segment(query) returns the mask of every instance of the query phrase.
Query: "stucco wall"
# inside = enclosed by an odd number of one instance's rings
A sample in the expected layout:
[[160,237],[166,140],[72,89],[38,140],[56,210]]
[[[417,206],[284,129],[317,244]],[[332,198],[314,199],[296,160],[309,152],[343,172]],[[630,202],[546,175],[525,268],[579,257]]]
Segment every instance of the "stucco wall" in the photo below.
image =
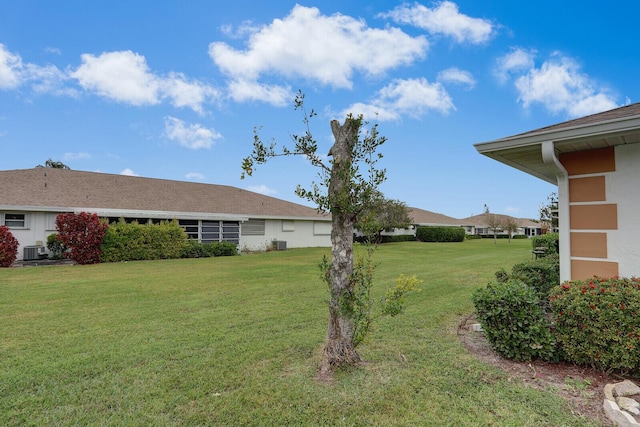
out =
[[615,155],[616,171],[607,176],[606,187],[608,201],[618,204],[618,229],[609,232],[608,250],[610,259],[619,261],[619,275],[623,277],[640,276],[640,148],[640,144],[630,144],[616,147]]
[[285,241],[287,248],[314,247],[327,247],[331,246],[330,232],[331,223],[327,221],[283,220],[265,220],[265,232],[264,236],[241,236],[240,242],[240,249],[259,250],[264,250],[268,248],[274,240],[281,241]]
[[55,214],[53,214],[42,212],[25,212],[21,211],[20,213],[26,213],[26,228],[10,228],[10,231],[19,242],[18,255],[17,260],[23,260],[24,246],[31,246],[40,243],[46,247],[46,239],[48,235],[55,232],[54,225]]

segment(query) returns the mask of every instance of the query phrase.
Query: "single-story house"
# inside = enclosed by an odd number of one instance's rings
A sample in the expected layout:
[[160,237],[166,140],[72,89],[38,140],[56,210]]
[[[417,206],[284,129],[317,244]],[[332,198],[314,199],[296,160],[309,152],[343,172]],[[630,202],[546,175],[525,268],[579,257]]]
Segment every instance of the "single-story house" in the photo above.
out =
[[459,226],[459,220],[442,214],[409,206],[409,216],[412,220],[411,224],[408,228],[402,229],[395,229],[391,231],[384,231],[382,235],[416,235],[416,228],[422,226]]
[[[483,214],[477,215],[462,219],[457,219],[443,214],[417,208],[409,207],[409,215],[412,219],[412,225],[406,229],[395,229],[392,231],[381,233],[384,235],[416,235],[416,227],[425,226],[463,227],[467,235],[493,236],[493,232],[486,223],[486,216]],[[518,230],[512,235],[523,235],[530,237],[542,234],[541,225],[526,218],[515,218],[518,225]],[[503,222],[512,217],[500,214],[494,214]],[[500,228],[496,230],[496,234],[507,236],[507,232]]]
[[478,152],[558,186],[558,208],[560,243],[560,272],[562,281],[588,278],[595,275],[603,277],[623,276],[627,277],[640,276],[640,196],[637,189],[640,184],[640,102],[608,111],[568,121],[517,135],[475,145]]
[[[459,224],[464,227],[467,234],[485,236],[493,236],[494,231],[487,223],[487,219],[485,214],[481,214],[458,220]],[[512,235],[524,235],[528,237],[531,237],[542,234],[542,229],[541,224],[525,218],[515,218],[501,214],[491,214],[496,216],[501,224],[505,224],[508,219],[515,219],[518,225],[517,229]],[[505,235],[509,234],[501,227],[495,230],[495,234],[500,235]]]
[[229,186],[167,180],[50,168],[0,171],[0,224],[8,226],[20,244],[18,259],[37,257],[45,249],[47,236],[55,232],[55,218],[61,212],[91,212],[115,222],[120,218],[141,223],[176,219],[191,238],[203,242],[228,241],[236,243],[241,250],[263,250],[277,242],[279,248],[314,247],[330,247],[331,217],[309,207]]

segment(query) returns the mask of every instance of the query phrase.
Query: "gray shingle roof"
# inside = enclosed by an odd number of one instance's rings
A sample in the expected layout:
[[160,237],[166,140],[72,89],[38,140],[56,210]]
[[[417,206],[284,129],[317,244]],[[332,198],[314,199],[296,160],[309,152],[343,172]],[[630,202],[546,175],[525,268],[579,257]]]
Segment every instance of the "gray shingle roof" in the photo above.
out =
[[446,215],[429,211],[416,208],[410,208],[410,216],[413,220],[414,224],[433,225],[461,225],[460,220]]
[[629,105],[579,118],[533,130],[513,136],[514,137],[546,132],[568,128],[585,126],[615,120],[636,116],[640,116],[640,103],[635,103]]
[[270,217],[324,219],[329,218],[309,207],[229,186],[187,182],[61,169],[44,168],[0,171],[0,206],[26,206],[45,209],[54,207],[65,208],[85,208],[89,210],[105,209],[227,214],[264,218]]

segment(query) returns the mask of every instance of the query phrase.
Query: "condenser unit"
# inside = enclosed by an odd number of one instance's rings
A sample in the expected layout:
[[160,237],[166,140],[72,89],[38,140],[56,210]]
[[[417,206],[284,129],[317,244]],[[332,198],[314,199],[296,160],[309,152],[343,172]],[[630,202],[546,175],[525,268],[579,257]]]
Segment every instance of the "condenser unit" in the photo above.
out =
[[32,260],[37,260],[42,258],[46,255],[44,246],[35,245],[31,246],[25,246],[23,254],[23,260],[27,261]]

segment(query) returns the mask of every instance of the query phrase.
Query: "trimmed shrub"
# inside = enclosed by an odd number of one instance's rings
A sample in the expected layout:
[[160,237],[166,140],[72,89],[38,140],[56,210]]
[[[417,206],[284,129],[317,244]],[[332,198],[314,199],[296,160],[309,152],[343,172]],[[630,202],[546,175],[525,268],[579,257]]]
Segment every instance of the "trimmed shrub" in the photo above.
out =
[[532,248],[544,247],[548,248],[547,254],[559,253],[559,233],[548,233],[541,235],[535,236],[531,238]]
[[640,279],[636,278],[629,279],[621,278],[604,279],[595,277],[589,280],[568,282],[553,289],[550,296],[551,305],[555,319],[555,334],[567,361],[583,365],[589,365],[604,371],[613,370],[640,373]]
[[91,264],[100,262],[102,239],[108,227],[108,223],[101,221],[96,214],[82,212],[78,214],[72,213],[59,214],[56,218],[56,228],[58,233],[58,237],[62,242],[65,247],[69,248],[69,252],[64,252],[64,256],[71,259],[78,264]]
[[477,317],[481,324],[488,340],[494,350],[505,357],[517,361],[527,361],[533,359],[539,359],[551,361],[556,359],[556,341],[550,330],[550,326],[541,307],[535,290],[518,280],[510,280],[506,282],[491,283],[484,288],[477,289],[472,296],[472,300],[475,306]]
[[560,285],[559,262],[559,256],[556,254],[551,254],[533,261],[520,263],[513,266],[511,276],[513,278],[521,281],[530,286],[536,290],[540,299],[546,301],[550,291],[554,287]]
[[229,256],[237,255],[237,248],[236,244],[229,242],[223,242],[201,243],[195,240],[189,240],[181,253],[181,258],[197,258],[208,257]]
[[381,243],[403,242],[412,241],[416,241],[416,237],[411,234],[407,234],[409,235],[382,235],[380,244]]
[[54,259],[61,259],[66,249],[56,233],[52,233],[47,238],[47,247],[50,252],[49,258]]
[[416,231],[416,237],[419,241],[428,242],[460,242],[464,241],[465,235],[465,230],[461,227],[437,227],[426,226],[422,227],[418,227]]
[[9,230],[7,226],[2,225],[0,228],[0,267],[10,267],[17,258],[18,248],[19,244],[17,240]]
[[176,221],[163,221],[158,224],[140,224],[136,222],[127,223],[122,218],[119,222],[111,224],[104,237],[102,247],[102,262],[111,262],[137,260],[174,259],[180,258],[187,243],[187,235]]

